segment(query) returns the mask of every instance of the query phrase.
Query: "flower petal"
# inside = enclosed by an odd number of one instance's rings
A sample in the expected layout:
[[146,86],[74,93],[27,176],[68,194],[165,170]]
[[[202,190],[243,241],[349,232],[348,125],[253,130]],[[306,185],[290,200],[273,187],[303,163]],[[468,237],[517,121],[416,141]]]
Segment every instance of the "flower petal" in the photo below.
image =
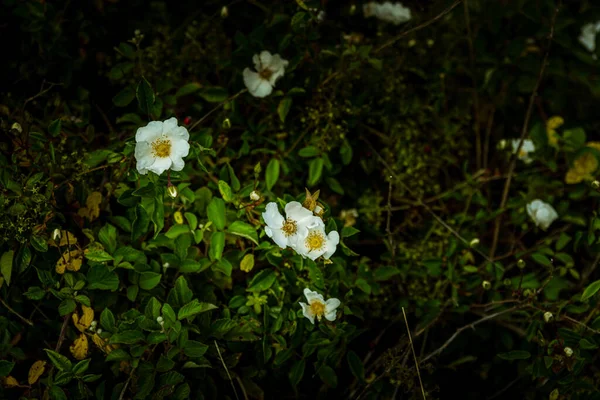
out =
[[268,226],[273,229],[281,229],[284,222],[284,218],[278,210],[277,203],[273,202],[269,202],[266,207],[266,211],[262,213],[263,219]]
[[309,210],[303,207],[298,201],[293,201],[286,204],[285,208],[286,218],[290,218],[299,223],[306,218],[313,217],[313,213]]
[[183,158],[188,156],[190,147],[189,142],[185,140],[174,138],[171,141],[171,157],[178,157]]
[[176,156],[170,158],[172,163],[171,168],[171,170],[176,171],[180,171],[184,169],[185,163],[183,159],[180,157]]
[[309,288],[305,288],[303,292],[309,304],[312,304],[315,300],[324,303],[324,299],[322,295],[315,291],[311,291]]
[[150,121],[147,126],[138,128],[136,132],[136,142],[151,142],[157,137],[162,136],[163,126],[163,122],[157,121]]
[[335,298],[329,298],[325,303],[325,312],[326,314],[336,310],[340,305],[341,303],[339,299]]
[[170,119],[164,121],[163,124],[162,130],[162,134],[170,136],[173,131],[175,131],[178,126],[178,123],[176,118],[175,117],[171,117]]
[[257,67],[257,71],[261,71],[267,68],[271,69],[270,68],[273,62],[273,57],[269,51],[263,50],[260,54],[258,58],[259,58],[259,67]]
[[272,239],[280,248],[284,249],[287,247],[288,243],[288,238],[283,232],[281,229],[274,229],[272,230],[273,234]]
[[160,175],[171,167],[172,163],[170,158],[166,157],[167,158],[156,158],[153,164],[149,165],[146,169],[155,173],[158,175]]
[[339,233],[336,231],[331,231],[328,235],[327,239],[326,248],[325,253],[324,251],[323,258],[328,259],[335,253],[337,245],[339,244]]
[[303,317],[304,316],[310,320],[313,325],[314,325],[314,316],[311,311],[309,306],[305,303],[301,302],[298,303],[301,305],[303,313]]
[[269,82],[261,78],[257,72],[252,71],[247,67],[243,72],[243,77],[245,86],[247,87],[252,96],[261,98],[269,95],[272,91],[272,87]]
[[336,318],[337,314],[335,310],[332,311],[327,313],[326,311],[325,316],[324,314],[325,318],[329,321],[334,321]]

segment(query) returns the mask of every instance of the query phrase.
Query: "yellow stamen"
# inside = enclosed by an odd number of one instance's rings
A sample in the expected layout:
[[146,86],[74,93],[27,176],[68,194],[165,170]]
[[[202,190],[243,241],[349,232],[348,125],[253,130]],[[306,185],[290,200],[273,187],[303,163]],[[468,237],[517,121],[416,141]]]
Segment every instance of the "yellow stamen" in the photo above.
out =
[[310,306],[310,310],[312,314],[318,318],[318,320],[322,320],[321,319],[324,314],[325,310],[325,304],[317,300],[314,300]]
[[269,80],[271,77],[273,73],[270,69],[263,69],[259,74],[260,77],[265,80]]
[[161,137],[152,142],[151,145],[153,155],[157,157],[164,158],[169,157],[171,153],[171,144],[170,140]]
[[322,232],[316,231],[311,231],[305,240],[305,244],[309,251],[321,250],[324,247],[325,243],[325,237]]
[[284,233],[286,237],[288,237],[296,233],[297,231],[297,223],[296,221],[289,218],[287,218],[281,229]]

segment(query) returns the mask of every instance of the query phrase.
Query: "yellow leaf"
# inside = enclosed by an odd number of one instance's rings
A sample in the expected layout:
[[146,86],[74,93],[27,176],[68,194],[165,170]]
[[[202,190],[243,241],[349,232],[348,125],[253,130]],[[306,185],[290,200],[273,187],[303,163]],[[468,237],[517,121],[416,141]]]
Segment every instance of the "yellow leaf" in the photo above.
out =
[[576,184],[582,181],[583,179],[584,178],[573,169],[569,169],[565,177],[565,183],[570,184]]
[[558,133],[553,129],[547,129],[547,132],[548,144],[553,147],[557,147],[558,145],[559,137],[560,137]]
[[83,257],[80,250],[76,249],[71,251],[66,251],[62,256],[57,262],[56,267],[56,272],[59,274],[64,274],[65,270],[74,271],[78,271],[81,267],[83,261]]
[[600,151],[600,142],[588,142],[587,141],[586,146],[589,147],[596,149]]
[[81,318],[77,313],[72,313],[72,317],[74,324],[79,331],[82,332],[86,331],[90,326],[94,319],[94,312],[92,308],[82,305],[82,314]]
[[3,385],[7,388],[11,388],[19,386],[19,385],[18,381],[15,378],[11,376],[6,376],[8,377],[3,378]]
[[87,336],[83,333],[81,333],[78,339],[76,339],[70,347],[70,350],[74,358],[78,360],[82,360],[86,358],[88,351],[89,346]]
[[558,116],[553,116],[547,120],[546,126],[548,130],[554,130],[563,125],[564,124],[564,120],[562,117]]
[[252,254],[246,254],[243,258],[240,264],[240,269],[245,272],[249,272],[253,269],[254,265],[254,255]]
[[88,210],[88,220],[92,221],[99,217],[100,211],[100,205],[102,201],[102,195],[100,192],[94,191],[88,197],[86,201],[86,205]]
[[587,175],[593,173],[598,167],[598,161],[596,157],[590,152],[584,152],[580,157],[575,160],[573,164],[573,168],[577,171],[578,174],[582,175]]
[[178,211],[174,213],[174,219],[177,224],[183,224],[183,217],[181,212],[179,211]]
[[107,354],[108,354],[117,347],[115,344],[115,346],[108,344],[106,340],[102,339],[98,334],[93,334],[92,339],[95,345],[102,351]]
[[44,373],[45,369],[46,361],[43,361],[39,360],[35,362],[34,362],[32,366],[30,368],[28,375],[28,381],[29,385],[32,385],[36,383],[40,376]]
[[[61,235],[61,238],[58,245],[60,247],[70,245],[75,245],[77,242],[77,238],[71,233],[67,231],[63,230],[60,231]],[[48,242],[49,245],[53,246],[57,246],[56,242],[52,239],[51,238]]]

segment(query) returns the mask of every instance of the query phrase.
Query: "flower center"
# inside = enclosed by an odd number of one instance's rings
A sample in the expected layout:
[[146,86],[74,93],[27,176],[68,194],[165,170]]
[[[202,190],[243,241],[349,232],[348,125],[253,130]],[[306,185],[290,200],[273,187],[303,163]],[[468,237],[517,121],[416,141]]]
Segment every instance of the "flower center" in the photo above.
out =
[[265,80],[269,80],[273,74],[273,73],[270,69],[266,68],[259,72],[259,76],[263,79]]
[[311,231],[305,240],[305,244],[307,248],[311,251],[319,250],[323,248],[325,244],[325,237],[322,232],[316,231]]
[[296,221],[291,219],[292,218],[287,218],[281,229],[284,233],[286,237],[288,237],[296,233],[297,231],[297,223]]
[[310,304],[310,312],[320,320],[323,315],[325,311],[325,304],[321,302],[317,301],[313,301],[313,302],[314,303]]
[[521,149],[519,152],[519,157],[522,158],[526,157],[527,156],[527,152],[525,150]]
[[152,151],[153,155],[158,157],[165,158],[170,156],[171,150],[171,143],[169,139],[159,138],[154,141],[151,144]]

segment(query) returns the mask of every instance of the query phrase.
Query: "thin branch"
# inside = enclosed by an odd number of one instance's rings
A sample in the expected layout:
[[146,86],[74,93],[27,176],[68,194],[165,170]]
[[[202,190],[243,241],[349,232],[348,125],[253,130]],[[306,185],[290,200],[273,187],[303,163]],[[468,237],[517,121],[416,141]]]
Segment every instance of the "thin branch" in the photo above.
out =
[[[548,38],[548,46],[543,59],[536,83],[530,97],[528,106],[517,149],[511,157],[511,161],[509,165],[508,176],[504,186],[502,197],[499,209],[502,210],[505,208],[507,201],[512,178],[516,165],[517,159],[525,138],[528,132],[529,124],[533,108],[544,73],[548,63],[548,58],[553,38],[556,19],[559,11],[559,5],[556,6],[551,22],[550,31]],[[497,246],[502,218],[502,214],[499,214],[496,218],[492,244],[490,250],[490,259],[494,258]]]
[[450,12],[464,0],[457,0],[449,7],[443,11],[438,15],[422,24],[419,25],[400,34],[376,49],[374,53],[377,53],[385,48],[390,46],[402,38],[413,32],[417,31],[426,27],[432,24],[443,17]]
[[64,340],[68,323],[71,318],[72,313],[69,313],[69,314],[65,316],[63,322],[58,341],[56,346],[55,349],[56,352],[59,352],[61,346]]
[[402,307],[403,316],[405,322],[410,344],[412,351],[415,363],[417,373],[423,398],[425,400],[426,396],[423,385],[420,373],[419,364],[417,358],[416,352],[415,352],[410,330],[407,319],[404,307]]
[[227,103],[233,100],[239,96],[240,95],[248,91],[248,89],[244,89],[239,92],[231,96],[222,102],[220,103],[212,109],[200,119],[192,125],[189,129],[189,131],[191,131],[197,126],[201,123],[209,116],[220,108]]
[[388,241],[390,249],[392,256],[392,260],[395,260],[395,255],[396,251],[393,240],[393,235],[391,229],[392,205],[391,207],[392,188],[392,184],[393,176],[389,175],[389,180],[388,196],[387,203],[387,213],[386,232],[388,236]]
[[232,378],[230,374],[222,356],[218,345],[216,341],[214,339],[214,343],[218,353],[219,357],[220,360],[224,368],[229,379],[236,398],[238,400],[240,400]]
[[473,35],[470,24],[470,15],[469,11],[468,0],[463,0],[465,22],[467,31],[467,38],[469,50],[469,60],[473,90],[473,105],[475,117],[474,126],[476,141],[476,166],[478,170],[481,169],[482,163],[482,147],[480,129],[480,112],[479,99],[475,67],[475,53],[473,43]]
[[594,329],[581,322],[566,315],[564,315],[560,318],[565,319],[582,327],[596,334],[600,334],[600,331]]
[[33,322],[22,316],[8,305],[1,297],[0,299],[0,303],[11,313],[15,315],[24,322],[29,325],[33,327],[34,326]]
[[127,380],[126,381],[124,386],[120,393],[119,398],[118,400],[123,400],[127,389],[130,382],[133,376],[134,372],[136,368],[134,367],[130,372]]

